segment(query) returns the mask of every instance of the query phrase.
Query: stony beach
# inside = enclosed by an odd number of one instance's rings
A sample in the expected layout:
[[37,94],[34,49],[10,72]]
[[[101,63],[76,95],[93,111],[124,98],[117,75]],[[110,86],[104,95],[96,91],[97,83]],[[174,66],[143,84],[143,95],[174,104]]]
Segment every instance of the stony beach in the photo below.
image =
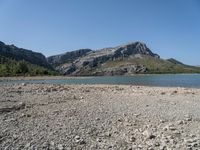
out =
[[193,150],[200,149],[200,89],[184,88],[175,88],[153,87],[141,86],[119,85],[68,85],[34,84],[27,84],[23,83],[17,84],[2,84],[0,86],[0,149],[5,150],[19,150],[23,149],[32,150],[48,149],[67,150],[94,150],[98,149],[113,150],[170,150],[176,149],[185,150]]

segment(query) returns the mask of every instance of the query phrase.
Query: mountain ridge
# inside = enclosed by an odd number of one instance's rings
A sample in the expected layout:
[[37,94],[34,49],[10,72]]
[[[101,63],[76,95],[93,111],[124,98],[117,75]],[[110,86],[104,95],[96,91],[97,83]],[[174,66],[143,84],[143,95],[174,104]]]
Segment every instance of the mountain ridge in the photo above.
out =
[[11,59],[20,60],[24,60],[33,64],[37,65],[51,69],[52,69],[51,64],[50,66],[48,62],[47,62],[46,58],[43,54],[38,52],[34,52],[34,51],[22,48],[19,48],[14,45],[7,45],[4,43],[0,41],[0,55]]
[[55,72],[53,68],[47,61],[45,56],[41,53],[36,52],[29,50],[21,48],[19,48],[13,45],[7,45],[4,43],[0,41],[0,76],[27,76],[46,75],[57,75],[59,74]]
[[[117,75],[126,75],[141,74],[145,74],[160,73],[158,74],[167,73],[200,73],[200,67],[190,66],[183,63],[173,58],[167,59],[163,59],[157,54],[150,50],[145,43],[141,42],[131,42],[114,47],[109,47],[95,50],[89,49],[80,49],[73,51],[46,57],[41,53],[36,52],[29,50],[17,47],[13,45],[7,45],[0,41],[0,52],[1,64],[5,59],[8,67],[10,62],[15,65],[19,61],[25,61],[31,64],[40,66],[51,70],[55,70],[63,75],[74,76],[82,76]],[[3,70],[5,70],[5,64],[4,66]]]
[[[154,53],[147,47],[145,43],[141,42],[128,42],[130,43],[120,45],[115,47],[104,48],[96,50],[87,49],[87,51],[83,55],[79,55],[79,50],[68,52],[60,55],[52,56],[47,58],[48,62],[52,64],[56,70],[61,72],[66,75],[106,75],[130,75],[138,73],[174,73],[195,72],[199,72],[199,68],[190,67],[174,59],[164,60],[159,55]],[[70,56],[71,53],[76,53],[80,57],[71,60],[66,56]],[[57,58],[57,64],[53,63],[52,59]],[[64,57],[65,57],[65,62],[58,59]],[[51,62],[50,60],[51,57]]]

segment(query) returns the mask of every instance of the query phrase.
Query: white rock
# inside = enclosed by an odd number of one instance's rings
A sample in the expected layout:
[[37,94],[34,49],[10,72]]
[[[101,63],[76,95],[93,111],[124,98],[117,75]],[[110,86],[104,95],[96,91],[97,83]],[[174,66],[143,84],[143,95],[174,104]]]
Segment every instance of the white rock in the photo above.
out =
[[154,139],[156,136],[154,134],[153,135],[151,131],[147,130],[146,129],[143,133],[144,136],[149,139]]
[[64,149],[63,145],[59,144],[58,143],[58,147],[57,145],[58,150],[63,150]]

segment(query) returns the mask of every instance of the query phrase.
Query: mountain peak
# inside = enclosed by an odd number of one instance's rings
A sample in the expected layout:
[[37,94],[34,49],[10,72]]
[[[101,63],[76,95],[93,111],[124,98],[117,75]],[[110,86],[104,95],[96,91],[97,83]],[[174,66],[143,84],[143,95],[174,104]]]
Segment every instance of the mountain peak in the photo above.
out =
[[136,41],[138,42],[133,42],[118,46],[114,49],[116,49],[116,51],[119,51],[123,54],[125,54],[125,56],[140,54],[145,55],[149,55],[153,57],[158,57],[159,59],[159,55],[155,54],[147,47],[145,43],[141,42],[140,42]]
[[[81,49],[79,50],[68,52],[64,54],[60,55],[52,56],[48,58],[48,62],[58,69],[60,71],[64,73],[64,74],[68,74],[77,75],[77,74],[81,75],[80,71],[87,71],[102,66],[106,63],[110,61],[120,60],[127,59],[133,59],[136,57],[141,56],[139,57],[147,56],[155,58],[159,58],[159,55],[155,54],[147,47],[145,43],[141,42],[133,42],[121,45],[115,47],[105,48],[97,50],[89,50],[82,52]],[[145,71],[145,67],[139,66],[140,70],[142,68],[143,71]],[[134,67],[137,71],[138,67],[138,66]]]

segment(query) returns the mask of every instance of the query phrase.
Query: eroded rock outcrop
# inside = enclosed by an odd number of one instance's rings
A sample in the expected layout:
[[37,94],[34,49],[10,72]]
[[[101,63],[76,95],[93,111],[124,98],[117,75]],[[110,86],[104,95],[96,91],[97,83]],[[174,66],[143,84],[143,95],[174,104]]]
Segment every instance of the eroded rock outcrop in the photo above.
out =
[[116,47],[110,48],[106,48],[94,51],[89,49],[85,49],[64,53],[66,54],[60,55],[52,56],[48,58],[49,63],[50,63],[55,66],[56,70],[58,70],[67,75],[123,75],[127,74],[144,73],[148,70],[147,69],[144,65],[140,64],[125,64],[118,66],[118,65],[110,67],[103,67],[105,63],[109,62],[113,62],[119,60],[129,59],[133,59],[136,57],[141,57],[141,59],[144,55],[150,57],[159,58],[159,55],[153,53],[146,45],[146,44],[139,42],[133,42],[135,43],[130,43],[125,45],[121,45]]

